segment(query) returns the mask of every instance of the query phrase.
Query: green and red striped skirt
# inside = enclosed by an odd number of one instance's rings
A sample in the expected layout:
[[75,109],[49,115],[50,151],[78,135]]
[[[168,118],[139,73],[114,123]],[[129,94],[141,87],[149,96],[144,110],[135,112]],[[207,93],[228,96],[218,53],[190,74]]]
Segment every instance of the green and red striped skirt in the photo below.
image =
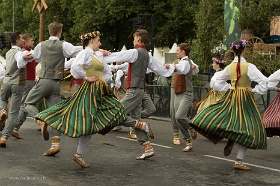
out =
[[248,148],[253,149],[267,149],[267,139],[265,129],[262,120],[252,93],[245,89],[230,89],[224,96],[222,99],[199,112],[192,120],[191,126],[197,131],[211,141],[216,144],[224,138],[229,139]]
[[105,134],[111,130],[115,126],[120,124],[126,120],[127,116],[123,106],[114,96],[104,81],[99,80],[98,82],[91,83],[85,80],[79,90],[70,97],[51,107],[41,112],[36,115],[36,119],[44,121],[50,126],[55,129],[68,136],[75,138],[85,135],[89,135],[97,133]]

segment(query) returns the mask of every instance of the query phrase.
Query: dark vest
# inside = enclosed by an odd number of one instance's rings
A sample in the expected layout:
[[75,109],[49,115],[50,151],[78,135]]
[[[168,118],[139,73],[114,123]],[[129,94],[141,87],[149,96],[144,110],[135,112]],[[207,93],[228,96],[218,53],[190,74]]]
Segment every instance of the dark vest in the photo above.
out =
[[63,41],[55,40],[46,40],[41,43],[41,71],[39,77],[43,79],[51,79],[58,80],[63,79],[64,69],[65,58],[63,54],[63,50],[62,47]]
[[20,50],[13,48],[6,53],[6,69],[4,78],[3,83],[15,84],[20,85],[25,85],[26,79],[26,69],[24,68],[19,69],[17,65],[17,61],[15,59],[15,54]]
[[149,56],[147,50],[143,48],[139,48],[137,49],[138,53],[138,57],[137,60],[133,63],[129,63],[128,70],[127,78],[126,83],[126,87],[127,89],[132,88],[144,88],[145,79],[146,71],[148,66],[149,60]]

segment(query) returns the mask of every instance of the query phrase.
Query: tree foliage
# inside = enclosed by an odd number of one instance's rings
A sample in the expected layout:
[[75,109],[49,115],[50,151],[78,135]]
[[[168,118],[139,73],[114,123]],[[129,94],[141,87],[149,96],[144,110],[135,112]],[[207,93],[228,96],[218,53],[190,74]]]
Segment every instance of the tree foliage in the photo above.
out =
[[222,41],[225,34],[223,24],[224,16],[223,12],[224,8],[224,2],[216,1],[200,0],[199,9],[196,13],[195,21],[197,28],[196,33],[197,39],[194,44],[195,48],[195,55],[197,62],[200,66],[200,69],[208,71],[212,62],[211,57],[212,59],[213,53],[211,52],[215,47],[219,46]]
[[273,16],[280,16],[280,4],[279,0],[249,0],[243,1],[240,3],[236,0],[235,1],[236,6],[240,9],[238,16],[240,25],[242,30],[245,29],[251,29],[254,31],[254,35],[261,38],[266,42],[270,33],[270,28],[271,20]]
[[[191,57],[200,67],[201,71],[207,71],[211,62],[211,58],[214,54],[211,52],[213,48],[219,46],[225,36],[224,23],[223,19],[225,14],[229,16],[229,12],[224,12],[224,5],[225,1],[217,0],[186,0],[182,1],[174,0],[154,0],[152,1],[146,0],[139,1],[133,0],[61,0],[45,0],[48,6],[46,12],[44,33],[44,40],[49,37],[47,25],[55,21],[63,23],[63,39],[74,44],[80,43],[79,35],[95,30],[99,30],[103,34],[101,38],[102,48],[109,50],[120,50],[124,44],[128,48],[133,48],[133,18],[141,14],[153,14],[154,18],[154,43],[156,47],[161,46],[167,46],[171,47],[174,43],[189,42],[192,48]],[[0,0],[0,31],[3,32],[21,31],[23,33],[30,33],[34,35],[37,43],[38,41],[40,20],[38,10],[31,11],[34,1],[32,0]],[[231,6],[237,5],[240,9],[239,19],[242,28],[251,27],[254,31],[256,36],[267,36],[269,29],[271,16],[276,15],[279,11],[279,0],[243,0],[241,4],[237,4],[236,0]],[[146,16],[146,21],[142,24],[151,34],[151,17]],[[147,48],[152,49],[150,41]],[[13,2],[15,6],[13,10]]]

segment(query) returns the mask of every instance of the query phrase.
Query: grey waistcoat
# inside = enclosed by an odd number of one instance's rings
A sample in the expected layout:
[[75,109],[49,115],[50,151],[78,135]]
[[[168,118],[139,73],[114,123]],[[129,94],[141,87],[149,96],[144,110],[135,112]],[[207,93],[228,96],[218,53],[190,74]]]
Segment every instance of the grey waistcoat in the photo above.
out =
[[149,60],[149,56],[147,50],[143,48],[139,48],[138,51],[138,56],[137,60],[133,63],[130,63],[129,70],[131,70],[131,81],[129,82],[128,78],[126,83],[130,83],[129,89],[130,88],[144,88],[145,79],[146,71],[148,66]]
[[41,69],[39,77],[43,79],[50,79],[59,80],[63,78],[64,68],[65,58],[63,54],[63,52],[62,45],[63,41],[55,40],[46,40],[41,43]]
[[20,85],[24,85],[26,80],[26,69],[24,68],[19,69],[17,66],[17,62],[15,59],[15,54],[20,50],[13,48],[6,53],[6,69],[4,78],[3,83],[15,84]]
[[186,91],[188,92],[192,92],[193,90],[193,85],[192,80],[193,76],[192,63],[190,59],[186,59],[187,61],[190,65],[190,71],[186,74],[185,78],[186,82]]

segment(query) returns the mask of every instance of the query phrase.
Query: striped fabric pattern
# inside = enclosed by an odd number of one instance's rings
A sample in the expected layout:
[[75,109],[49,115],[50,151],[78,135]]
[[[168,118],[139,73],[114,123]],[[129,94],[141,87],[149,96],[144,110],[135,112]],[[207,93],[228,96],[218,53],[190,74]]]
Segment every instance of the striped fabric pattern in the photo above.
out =
[[203,109],[214,103],[215,103],[221,99],[225,94],[225,92],[218,91],[214,91],[212,88],[206,95],[208,95],[201,99],[203,100],[200,104],[197,110],[197,112],[199,112]]
[[216,103],[211,105],[200,112],[194,117],[190,125],[195,128],[198,132],[216,144],[224,138],[226,138],[236,142],[237,143],[252,149],[267,149],[267,140],[265,131],[263,123],[255,101],[252,93],[245,89],[230,89],[224,96],[223,98]]
[[39,112],[43,111],[43,110],[47,109],[47,105],[45,97],[44,99],[43,99],[38,103],[37,104],[37,108]]
[[[45,98],[43,99],[38,103],[37,104],[37,108],[39,112],[40,112],[48,108],[47,103]],[[66,99],[62,94],[61,96],[61,100],[65,100]]]
[[68,136],[75,138],[85,135],[89,135],[93,134],[98,133],[104,134],[108,132],[115,126],[121,123],[126,120],[126,114],[123,106],[112,94],[105,82],[101,80],[93,83],[86,81],[85,80],[79,90],[71,97],[66,99],[55,105],[41,112],[36,115],[36,119],[42,120],[44,121],[53,128]]
[[280,136],[280,95],[279,92],[271,102],[265,112],[263,118],[264,125],[266,130],[267,134],[268,137],[277,136],[275,135]]

